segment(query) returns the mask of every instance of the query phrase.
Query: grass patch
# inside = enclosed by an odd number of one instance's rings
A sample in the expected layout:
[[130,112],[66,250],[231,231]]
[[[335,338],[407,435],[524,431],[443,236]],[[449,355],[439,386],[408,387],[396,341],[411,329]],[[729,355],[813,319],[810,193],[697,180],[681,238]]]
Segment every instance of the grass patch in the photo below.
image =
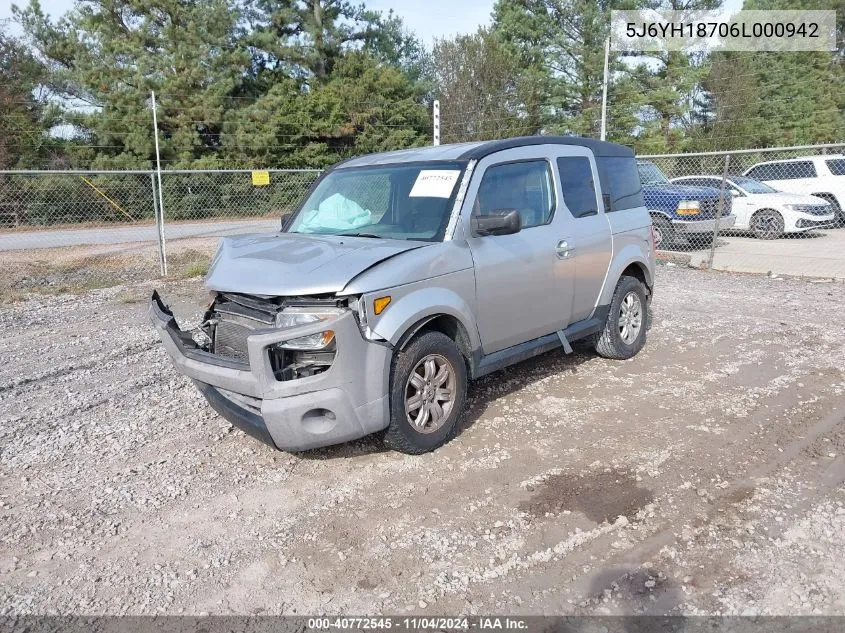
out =
[[188,249],[168,257],[168,272],[170,277],[181,279],[200,277],[207,275],[211,259],[211,257],[208,253],[194,249]]
[[[10,303],[25,300],[28,294],[50,295],[65,294],[80,294],[95,290],[156,279],[160,278],[158,251],[156,245],[146,245],[138,247],[96,247],[110,250],[97,252],[94,247],[80,247],[38,250],[33,252],[15,251],[0,253],[0,302]],[[207,274],[216,241],[208,240],[194,245],[178,244],[170,252],[168,259],[169,279],[184,279],[200,277]],[[115,298],[122,303],[135,303],[146,299],[146,291],[141,298],[130,287]]]
[[115,298],[121,303],[126,304],[135,304],[145,302],[148,298],[148,293],[143,294],[137,291],[128,290],[130,291],[122,292]]
[[182,277],[189,278],[202,276],[203,278],[208,272],[209,266],[209,262],[196,261],[187,265],[182,273]]

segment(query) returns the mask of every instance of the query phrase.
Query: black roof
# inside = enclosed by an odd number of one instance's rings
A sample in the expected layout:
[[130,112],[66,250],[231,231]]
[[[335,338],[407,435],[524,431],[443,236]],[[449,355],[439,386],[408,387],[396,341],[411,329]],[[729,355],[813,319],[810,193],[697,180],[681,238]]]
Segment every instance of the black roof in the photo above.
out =
[[536,135],[511,138],[486,142],[472,147],[460,155],[460,159],[469,160],[473,159],[477,160],[496,152],[519,147],[548,144],[571,145],[585,147],[591,150],[595,156],[614,157],[633,157],[634,153],[631,148],[618,144],[589,138],[574,136],[550,136]]

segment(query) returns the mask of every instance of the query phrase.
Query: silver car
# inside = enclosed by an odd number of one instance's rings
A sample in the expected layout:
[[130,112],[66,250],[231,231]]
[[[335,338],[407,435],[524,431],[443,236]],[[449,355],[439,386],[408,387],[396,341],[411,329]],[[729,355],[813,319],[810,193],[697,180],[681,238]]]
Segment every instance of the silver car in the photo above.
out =
[[183,332],[156,292],[150,304],[150,317],[177,369],[192,379],[217,413],[250,434],[282,450],[297,451],[339,443],[381,431],[388,446],[413,455],[435,449],[455,435],[464,405],[468,381],[561,346],[569,354],[573,341],[586,340],[605,358],[629,359],[645,345],[654,275],[654,239],[632,150],[618,145],[580,137],[531,137],[413,149],[359,157],[340,163],[323,174],[279,233],[223,238],[205,281],[214,297],[197,332]]

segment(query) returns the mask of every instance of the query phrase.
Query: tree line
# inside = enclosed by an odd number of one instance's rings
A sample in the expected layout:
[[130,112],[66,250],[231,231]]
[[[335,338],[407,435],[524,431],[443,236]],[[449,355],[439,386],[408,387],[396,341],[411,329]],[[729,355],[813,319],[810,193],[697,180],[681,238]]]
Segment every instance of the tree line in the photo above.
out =
[[[0,31],[0,168],[149,168],[155,159],[150,94],[155,90],[162,161],[167,168],[322,167],[352,155],[431,143],[431,104],[441,101],[443,143],[545,133],[599,136],[604,50],[612,8],[717,9],[723,0],[496,0],[490,27],[425,46],[396,12],[380,13],[344,0],[79,0],[72,11],[54,20],[47,17],[37,1],[12,9],[24,35],[16,39]],[[826,53],[611,54],[608,99],[608,139],[651,153],[764,147],[845,141],[843,49]],[[745,0],[744,9],[832,8],[845,20],[845,0]]]

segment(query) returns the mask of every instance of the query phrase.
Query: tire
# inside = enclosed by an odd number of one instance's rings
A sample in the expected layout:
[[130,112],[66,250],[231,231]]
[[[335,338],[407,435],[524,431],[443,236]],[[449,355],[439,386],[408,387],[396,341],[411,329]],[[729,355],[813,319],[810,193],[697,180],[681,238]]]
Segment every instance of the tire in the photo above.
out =
[[751,230],[757,239],[770,240],[777,239],[783,235],[784,227],[784,221],[782,215],[777,211],[770,209],[763,209],[755,213],[752,217],[749,224]]
[[[604,329],[594,337],[594,346],[597,353],[604,358],[619,360],[626,360],[636,355],[645,346],[648,320],[648,308],[645,285],[638,279],[630,276],[623,276],[618,282],[610,305],[610,309]],[[637,332],[631,337],[623,337],[623,318],[631,318],[634,314],[630,311],[637,307],[637,301],[639,307]]]
[[834,226],[837,228],[845,227],[845,213],[839,204],[835,196],[828,193],[814,194],[816,193],[810,195],[812,195],[823,199],[829,203],[834,213]]
[[[449,441],[457,430],[459,419],[463,412],[467,387],[467,371],[464,359],[454,341],[441,332],[426,332],[413,338],[406,347],[395,355],[391,368],[390,391],[390,421],[384,437],[385,445],[400,452],[417,455],[431,451]],[[450,399],[440,398],[445,395],[444,389],[450,391]],[[410,409],[406,408],[406,402],[412,403]],[[443,416],[437,416],[438,407]],[[421,407],[412,406],[420,401]],[[446,373],[441,373],[445,367]]]
[[676,240],[675,232],[670,221],[662,215],[652,215],[652,220],[655,239],[655,246],[658,250],[663,249],[673,244]]

